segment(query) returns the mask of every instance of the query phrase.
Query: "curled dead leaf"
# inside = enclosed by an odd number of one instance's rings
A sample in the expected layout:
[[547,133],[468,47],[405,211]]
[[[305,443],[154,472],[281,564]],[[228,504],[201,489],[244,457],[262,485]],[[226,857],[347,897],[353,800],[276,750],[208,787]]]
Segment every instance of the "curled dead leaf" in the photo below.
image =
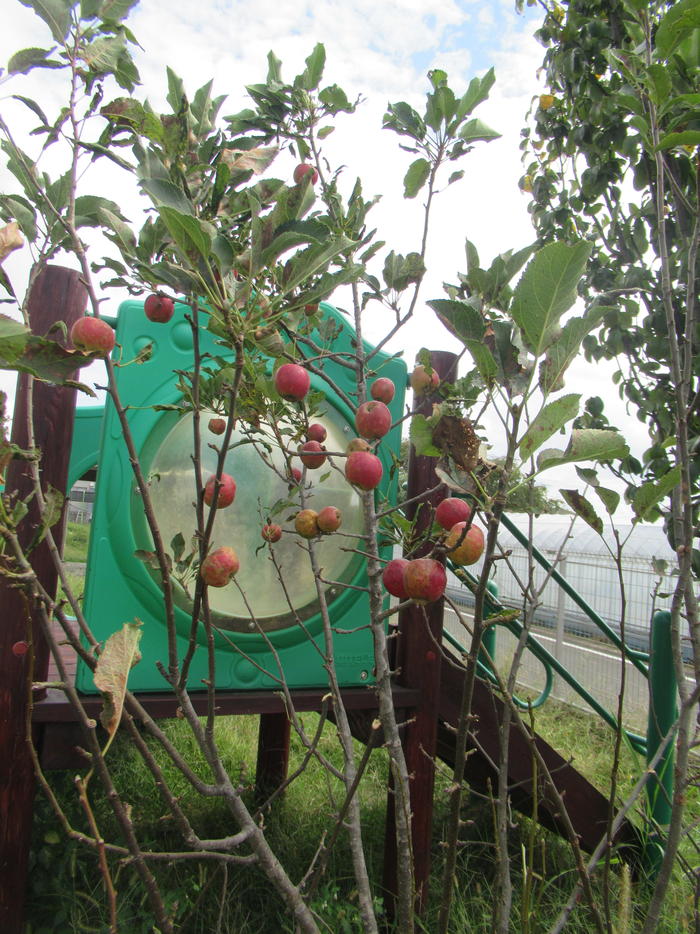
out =
[[19,225],[15,222],[11,222],[0,229],[0,263],[12,252],[24,246],[24,239],[20,230]]

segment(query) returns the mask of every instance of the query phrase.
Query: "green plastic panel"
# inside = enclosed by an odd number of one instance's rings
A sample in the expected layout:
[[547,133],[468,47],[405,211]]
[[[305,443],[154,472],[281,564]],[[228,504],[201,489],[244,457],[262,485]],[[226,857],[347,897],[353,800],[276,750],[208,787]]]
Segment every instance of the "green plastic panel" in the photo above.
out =
[[[84,609],[95,636],[102,641],[135,617],[142,621],[141,660],[130,672],[130,689],[153,692],[167,688],[156,663],[168,664],[162,592],[155,573],[133,554],[152,547],[116,412],[109,400],[102,414],[78,415],[71,466],[72,482],[93,463],[96,439],[100,437],[97,482],[87,568]],[[189,539],[193,531],[195,490],[190,458],[177,453],[184,439],[192,437],[185,421],[172,411],[154,411],[153,406],[179,402],[174,371],[192,368],[192,333],[181,304],[168,324],[151,323],[145,316],[142,302],[126,301],[120,307],[116,325],[117,351],[122,361],[130,361],[150,342],[154,349],[148,362],[118,367],[118,386],[139,455],[156,501],[156,512],[166,531],[166,548],[174,529]],[[217,592],[210,588],[217,626],[216,645],[217,688],[240,690],[275,689],[282,674],[291,688],[322,686],[328,683],[322,653],[322,624],[315,602],[308,598],[303,579],[309,560],[293,534],[283,537],[284,575],[302,595],[297,613],[270,610],[256,624],[246,617],[245,604],[234,582]],[[260,468],[241,458],[228,470],[239,485],[234,505],[216,513],[226,537],[218,541],[215,524],[214,544],[232,544],[239,554],[242,569],[235,580],[244,579],[250,609],[257,614],[256,603],[264,604],[270,590],[270,561],[258,533],[265,517],[265,503],[256,503],[256,485],[264,481]],[[374,664],[367,595],[360,590],[327,585],[334,636],[334,653],[339,680],[344,687],[371,683]],[[359,529],[359,498],[337,470],[308,471],[312,508],[338,504],[343,510],[343,531]],[[360,586],[367,582],[364,561],[351,553],[353,539],[328,536],[320,545],[323,567],[338,565],[340,573],[330,578]],[[324,420],[335,443],[356,436],[349,408],[330,394],[326,383],[312,377],[312,387],[326,392]],[[379,352],[372,361],[374,371],[395,381],[396,395],[390,406],[395,422],[402,417],[407,370],[403,361]],[[379,494],[394,500],[397,477],[391,476],[392,455],[398,457],[401,431],[398,425],[383,440],[378,451],[385,468]],[[333,350],[351,354],[354,332],[344,316],[325,302],[321,313],[337,321],[340,331]],[[201,631],[190,673],[189,690],[203,689],[208,670],[207,653]],[[184,655],[191,624],[186,590],[180,590],[176,615],[179,657]],[[331,362],[325,370],[340,390],[351,397],[355,389],[354,372]],[[76,685],[87,694],[95,691],[90,670],[80,665]],[[201,331],[202,352],[223,355],[208,332]],[[208,443],[217,439],[209,435],[201,448],[205,467],[215,455]],[[290,529],[289,510],[277,522]]]

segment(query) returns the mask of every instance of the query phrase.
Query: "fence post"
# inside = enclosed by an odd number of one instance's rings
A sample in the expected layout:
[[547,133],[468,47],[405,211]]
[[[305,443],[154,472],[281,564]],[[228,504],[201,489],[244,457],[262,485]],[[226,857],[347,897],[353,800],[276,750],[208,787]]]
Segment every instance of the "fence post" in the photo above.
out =
[[[649,687],[650,694],[647,733],[647,764],[653,760],[663,739],[672,727],[677,717],[677,688],[673,662],[671,627],[671,614],[667,611],[657,611],[652,618]],[[657,873],[663,856],[665,835],[671,819],[674,769],[674,742],[670,740],[648,780],[646,788],[652,827],[645,849],[645,865],[652,876]]]
[[[48,647],[32,617],[32,609],[26,605],[21,592],[7,580],[0,580],[0,656],[3,674],[0,680],[0,930],[5,934],[19,934],[24,928],[23,915],[35,785],[34,770],[27,739],[27,720],[31,701],[28,682],[30,657],[33,653],[33,681],[46,680],[49,658]],[[40,466],[42,487],[45,492],[49,485],[62,492],[66,489],[76,390],[36,380],[33,398],[34,441],[41,452]],[[56,321],[63,320],[68,328],[85,312],[87,292],[78,271],[58,266],[48,266],[40,272],[33,284],[28,303],[30,324],[34,333],[44,335]],[[24,373],[18,379],[11,440],[21,448],[28,448],[27,421],[29,414],[29,378]],[[47,544],[42,541],[31,554],[31,563],[42,585],[51,596],[56,593],[57,575]],[[7,470],[5,496],[23,500],[34,488],[26,462],[13,460]],[[38,508],[33,500],[18,530],[19,543],[24,547],[31,541],[39,521]],[[32,642],[32,653],[13,653],[13,644],[26,640],[29,634]],[[53,535],[62,538],[66,503],[54,528]]]

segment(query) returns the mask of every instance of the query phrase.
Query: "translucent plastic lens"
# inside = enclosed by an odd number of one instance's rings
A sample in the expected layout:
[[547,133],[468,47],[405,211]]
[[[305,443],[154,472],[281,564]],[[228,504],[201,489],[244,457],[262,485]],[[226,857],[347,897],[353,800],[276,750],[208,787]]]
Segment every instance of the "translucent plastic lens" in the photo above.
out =
[[[287,480],[288,466],[272,434],[257,432],[247,436],[236,430],[231,440],[234,447],[227,456],[224,472],[233,476],[237,486],[235,500],[229,507],[217,510],[211,547],[230,546],[236,551],[241,565],[235,580],[222,589],[209,588],[209,603],[218,616],[217,625],[234,630],[281,629],[295,622],[290,603],[303,619],[316,612],[318,601],[315,581],[303,540],[294,533],[293,515],[301,508],[298,488]],[[195,515],[196,485],[192,459],[192,416],[186,416],[175,425],[161,444],[151,464],[151,489],[154,506],[166,546],[180,532],[185,540],[185,555],[189,552],[196,525]],[[305,507],[317,510],[333,505],[342,511],[342,532],[359,533],[363,530],[360,497],[346,481],[342,472],[344,461],[339,458],[337,471],[328,461],[322,468],[306,472],[307,493]],[[325,580],[348,580],[358,566],[358,559],[350,551],[358,542],[337,533],[324,537],[317,546]],[[324,445],[328,451],[345,451],[350,429],[332,410],[320,419],[329,433]],[[284,533],[274,548],[278,571],[260,534],[273,506],[281,501],[289,503],[271,519],[283,527]],[[216,470],[217,454],[208,444],[221,442],[205,430],[210,413],[204,413],[201,455],[203,482]],[[299,457],[291,457],[291,466],[303,469]],[[193,577],[185,588],[192,594],[195,582]],[[332,599],[337,588],[327,593]],[[205,505],[205,522],[209,511]]]

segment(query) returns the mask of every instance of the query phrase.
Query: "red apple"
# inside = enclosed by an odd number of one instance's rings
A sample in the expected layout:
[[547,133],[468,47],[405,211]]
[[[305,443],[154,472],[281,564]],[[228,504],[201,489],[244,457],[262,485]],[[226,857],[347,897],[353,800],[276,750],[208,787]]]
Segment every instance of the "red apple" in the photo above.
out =
[[419,558],[408,562],[404,572],[403,582],[407,595],[418,603],[425,604],[439,599],[443,594],[446,586],[447,578],[445,568],[439,561],[429,558]]
[[79,350],[91,353],[97,353],[101,356],[108,356],[114,347],[115,341],[115,333],[111,326],[103,319],[88,315],[77,320],[71,328],[70,337],[74,347]]
[[292,467],[288,478],[290,484],[297,484],[301,483],[302,477],[303,475],[301,470],[296,467]]
[[388,404],[393,400],[395,393],[395,385],[392,380],[382,377],[375,380],[370,387],[370,392],[373,399],[384,403]]
[[226,420],[222,418],[211,418],[208,423],[208,427],[211,432],[216,435],[220,435],[224,433],[226,428]]
[[160,293],[154,293],[147,297],[144,304],[144,310],[148,319],[157,323],[166,323],[172,318],[174,311],[174,301],[170,298]]
[[318,313],[319,309],[319,305],[311,303],[304,306],[304,311],[307,317],[313,317]]
[[404,600],[409,598],[404,585],[404,572],[409,563],[407,559],[401,558],[397,558],[388,562],[383,571],[382,576],[383,585],[390,594]]
[[239,569],[240,563],[235,551],[231,548],[225,546],[217,549],[209,554],[202,563],[200,570],[202,578],[209,586],[220,587],[226,586]]
[[[236,492],[236,484],[234,480],[230,475],[223,473],[221,476],[221,485],[219,489],[217,500],[217,507],[220,509],[229,506],[234,500]],[[206,483],[204,493],[204,501],[207,506],[211,506],[215,498],[216,476],[212,474]]]
[[304,398],[308,392],[310,387],[310,377],[308,372],[302,366],[292,363],[283,364],[275,373],[274,378],[275,388],[280,395],[287,400],[298,401]]
[[447,557],[457,565],[471,565],[478,561],[484,550],[484,535],[480,528],[473,526],[464,534],[464,530],[467,523],[463,521],[455,524],[450,531],[445,541],[445,546],[447,550]]
[[442,528],[448,531],[458,522],[465,522],[470,519],[472,512],[471,508],[465,500],[455,497],[449,497],[440,502],[435,513],[435,519]]
[[363,451],[354,451],[346,457],[345,472],[346,479],[354,485],[366,491],[375,489],[381,480],[383,469],[380,459],[372,453]]
[[320,531],[326,533],[331,533],[337,531],[340,527],[342,523],[342,514],[340,510],[333,506],[326,506],[318,512],[317,520],[317,524]]
[[318,172],[313,165],[306,163],[301,163],[296,166],[293,173],[293,176],[295,184],[300,184],[304,178],[310,175],[311,184],[315,184],[318,179]]
[[278,542],[282,535],[282,529],[278,524],[272,523],[268,523],[263,526],[261,533],[263,539],[268,542],[273,543]]
[[358,432],[361,436],[371,439],[377,439],[386,435],[391,428],[392,418],[390,411],[384,403],[379,401],[370,401],[362,404],[356,412],[355,421]]
[[364,451],[368,452],[371,451],[371,445],[365,440],[361,438],[352,438],[348,444],[346,450],[348,454],[349,454],[355,451]]
[[312,440],[304,443],[299,449],[299,455],[302,462],[308,469],[318,469],[326,462],[326,455],[325,450],[321,444],[317,441]]
[[306,434],[307,440],[322,443],[327,439],[327,430],[321,423],[313,423],[309,425]]
[[313,538],[319,534],[318,520],[318,515],[315,510],[309,509],[303,509],[295,516],[295,529],[298,534],[304,538],[309,539]]
[[25,655],[29,650],[29,646],[28,642],[24,640],[16,641],[12,646],[12,653],[17,657],[21,657]]
[[434,368],[429,375],[425,366],[419,364],[414,369],[410,377],[410,382],[413,389],[416,394],[424,393],[436,388],[440,382],[440,376]]

